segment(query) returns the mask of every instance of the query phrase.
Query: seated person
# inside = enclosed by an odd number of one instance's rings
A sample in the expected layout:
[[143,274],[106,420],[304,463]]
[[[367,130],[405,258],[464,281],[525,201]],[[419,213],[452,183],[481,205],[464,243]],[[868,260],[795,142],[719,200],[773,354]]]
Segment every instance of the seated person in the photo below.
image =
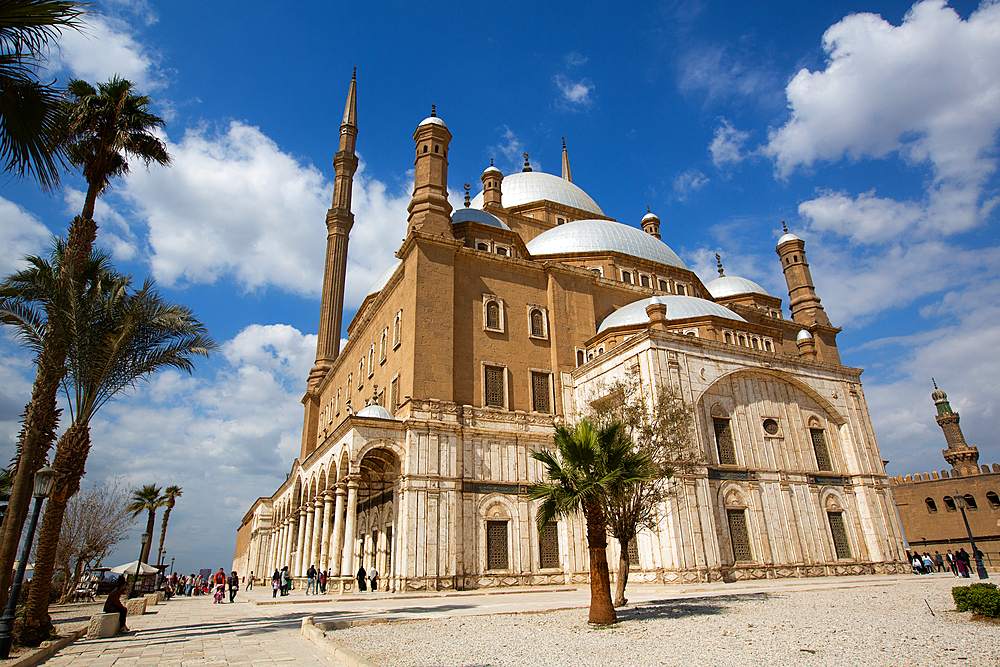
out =
[[115,582],[114,588],[108,595],[103,607],[104,613],[113,613],[117,612],[119,615],[119,633],[125,633],[130,631],[126,626],[127,607],[121,602],[121,596],[124,591],[126,580],[125,576],[120,576]]

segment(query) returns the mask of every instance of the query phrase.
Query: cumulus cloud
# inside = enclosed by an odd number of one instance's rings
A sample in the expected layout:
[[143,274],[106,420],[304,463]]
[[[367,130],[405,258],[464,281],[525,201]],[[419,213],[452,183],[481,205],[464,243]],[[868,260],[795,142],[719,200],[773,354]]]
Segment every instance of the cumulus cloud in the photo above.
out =
[[776,106],[781,87],[774,73],[750,57],[732,52],[729,48],[714,44],[700,44],[691,47],[680,56],[676,64],[678,71],[678,86],[683,94],[704,98],[705,104],[719,103],[733,98],[751,100],[757,105]]
[[749,133],[738,129],[727,119],[722,118],[719,125],[716,129],[712,141],[709,146],[709,150],[714,166],[719,169],[724,169],[740,163],[744,158],[743,148],[749,137]]
[[585,78],[575,81],[561,74],[558,74],[553,77],[553,81],[560,95],[559,101],[563,107],[578,109],[582,109],[590,106],[592,102],[591,94],[596,87],[589,79]]
[[[173,158],[171,168],[134,169],[118,194],[139,220],[148,227],[149,260],[155,279],[168,286],[212,282],[230,276],[250,292],[273,287],[305,296],[317,296],[321,288],[326,244],[325,216],[332,198],[332,183],[317,169],[282,151],[275,142],[256,128],[234,120],[217,132],[205,127],[188,130],[181,141],[167,146]],[[353,193],[354,226],[351,235],[346,306],[358,305],[373,280],[392,262],[396,245],[383,243],[386,238],[404,238],[406,229],[406,192],[390,193],[383,183],[365,176],[363,160],[355,177]]]
[[673,189],[675,198],[680,201],[685,201],[689,195],[699,190],[707,184],[710,180],[702,173],[695,169],[691,169],[675,177],[673,184]]
[[23,258],[28,255],[47,254],[51,232],[33,215],[15,203],[0,197],[0,248],[6,248],[0,255],[0,276],[4,277],[24,267]]
[[[905,228],[924,233],[964,231],[982,222],[997,201],[983,198],[984,187],[997,168],[993,149],[1000,124],[1000,44],[1000,3],[985,3],[964,21],[941,0],[929,0],[915,4],[898,27],[873,14],[852,14],[827,30],[822,41],[829,61],[823,71],[800,70],[785,88],[792,117],[782,126],[772,131],[763,152],[774,159],[776,172],[783,179],[799,168],[808,168],[822,161],[899,158],[909,165],[924,165],[931,171],[923,202],[895,202],[868,194],[852,199],[845,195],[826,196],[815,204],[816,211],[834,206],[849,219],[869,218],[864,236],[877,239]],[[886,214],[885,221],[868,216],[873,209]]]
[[[525,148],[524,144],[512,129],[505,125],[501,137],[501,141],[492,147],[492,152],[497,154],[491,157],[499,158],[496,166],[501,169],[504,173],[511,173],[519,171],[522,167]],[[537,165],[536,159],[536,168],[541,169]]]

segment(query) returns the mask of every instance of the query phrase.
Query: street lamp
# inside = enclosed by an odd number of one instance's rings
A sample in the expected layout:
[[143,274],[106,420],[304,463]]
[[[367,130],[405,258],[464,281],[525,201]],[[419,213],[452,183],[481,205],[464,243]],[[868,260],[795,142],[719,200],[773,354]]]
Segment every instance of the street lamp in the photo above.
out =
[[149,532],[144,532],[141,537],[141,544],[139,557],[136,563],[136,570],[129,593],[128,598],[133,596],[135,585],[140,573],[142,565],[142,556],[145,550],[145,546],[149,541],[151,536]]
[[171,559],[171,574],[174,574],[175,570],[174,569],[174,565],[175,559],[173,556]]
[[956,493],[955,496],[956,503],[961,512],[963,519],[971,545],[972,550],[972,554],[975,560],[977,569],[977,573],[980,579],[988,579],[989,577],[984,565],[982,557],[976,546],[967,517],[965,509],[966,505],[964,498],[960,493]]
[[0,620],[0,658],[8,659],[13,639],[12,632],[15,615],[15,611],[33,539],[42,502],[51,492],[56,471],[52,467],[45,466],[35,472],[33,495],[35,502],[27,533],[14,579],[9,594],[5,611]]

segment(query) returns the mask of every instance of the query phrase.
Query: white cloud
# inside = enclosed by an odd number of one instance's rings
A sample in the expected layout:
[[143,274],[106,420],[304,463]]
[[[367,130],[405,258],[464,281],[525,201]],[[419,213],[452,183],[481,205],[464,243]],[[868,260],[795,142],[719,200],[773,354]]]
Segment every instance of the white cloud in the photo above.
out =
[[773,72],[749,57],[732,53],[728,48],[711,44],[701,44],[688,49],[677,61],[678,73],[678,87],[684,94],[703,96],[706,104],[717,103],[733,98],[741,98],[751,100],[758,105],[773,106],[777,104],[776,94],[781,88]]
[[736,165],[744,159],[743,148],[749,137],[749,133],[735,128],[729,120],[722,118],[719,125],[716,129],[712,141],[709,146],[709,150],[714,166],[719,169],[723,169]]
[[563,58],[568,67],[574,67],[584,65],[589,61],[589,57],[584,56],[577,52],[570,52]]
[[691,169],[675,177],[673,184],[674,196],[680,201],[686,200],[689,195],[699,190],[707,184],[710,180],[702,173],[695,169]]
[[[251,291],[273,287],[310,297],[318,294],[322,284],[326,241],[325,217],[332,198],[332,185],[318,169],[287,154],[257,128],[233,120],[226,129],[213,132],[204,127],[188,131],[179,143],[167,145],[173,159],[170,168],[134,169],[118,193],[147,226],[151,268],[157,281],[169,286],[187,283],[213,283],[227,275]],[[365,176],[363,160],[355,176],[352,207],[356,219],[351,235],[346,307],[359,304],[373,280],[392,262],[396,244],[384,241],[405,237],[407,193],[390,194],[383,183]]]
[[564,106],[570,108],[585,108],[590,106],[592,102],[591,94],[595,88],[594,84],[586,77],[575,82],[562,74],[558,74],[553,77],[553,82],[556,86],[561,96],[560,102]]
[[505,173],[511,173],[520,171],[523,163],[523,154],[525,151],[525,147],[523,143],[515,133],[507,125],[503,126],[502,141],[496,145],[492,147],[492,150],[499,154],[491,157],[502,158],[502,161],[498,161],[496,165],[499,168]]
[[941,0],[930,0],[913,5],[900,26],[893,26],[874,14],[854,14],[827,29],[822,42],[829,59],[823,71],[800,70],[785,89],[792,114],[788,122],[772,132],[763,152],[773,158],[778,175],[786,177],[799,167],[809,168],[820,161],[883,159],[896,154],[909,165],[927,165],[931,174],[923,202],[894,202],[868,193],[853,201],[845,195],[817,204],[818,208],[837,206],[846,218],[863,218],[874,208],[887,215],[885,221],[869,218],[864,236],[877,239],[897,232],[903,227],[927,234],[960,232],[981,223],[997,201],[983,199],[983,188],[997,168],[993,149],[1000,124],[1000,11],[999,3],[985,3],[965,21]]
[[52,234],[36,217],[18,205],[0,197],[0,248],[6,248],[0,255],[0,278],[5,277],[18,270],[24,268],[23,258],[28,255],[39,255],[48,253],[48,242]]

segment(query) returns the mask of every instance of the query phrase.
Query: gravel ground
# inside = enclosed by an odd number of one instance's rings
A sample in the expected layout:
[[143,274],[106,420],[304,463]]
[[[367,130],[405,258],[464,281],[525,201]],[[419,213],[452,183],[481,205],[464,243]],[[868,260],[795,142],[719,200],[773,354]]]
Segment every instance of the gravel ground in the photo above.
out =
[[957,583],[952,577],[930,577],[919,580],[857,587],[705,597],[656,601],[619,610],[619,623],[609,628],[591,628],[586,622],[586,610],[450,618],[363,626],[331,632],[330,638],[384,667],[482,666],[513,667],[580,665],[680,666],[685,665],[821,665],[881,667],[909,665],[1000,665],[1000,624],[970,619],[970,614],[955,612],[950,588]]

